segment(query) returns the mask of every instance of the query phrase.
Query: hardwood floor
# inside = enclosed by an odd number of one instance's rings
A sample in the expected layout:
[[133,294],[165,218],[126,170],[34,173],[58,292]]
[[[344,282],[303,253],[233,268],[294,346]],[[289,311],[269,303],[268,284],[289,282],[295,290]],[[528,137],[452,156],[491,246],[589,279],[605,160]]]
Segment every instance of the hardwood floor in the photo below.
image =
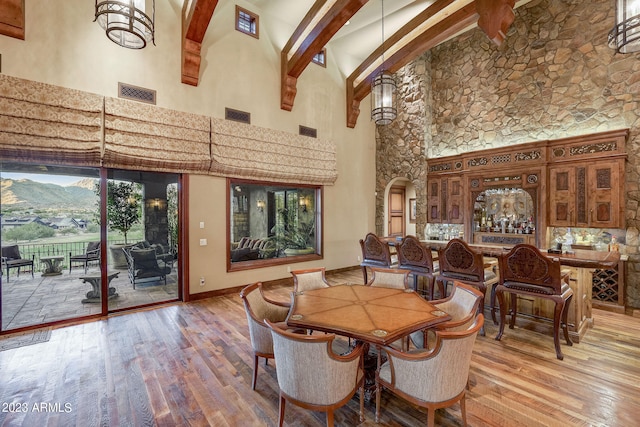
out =
[[[0,352],[0,426],[272,426],[277,424],[278,389],[273,360],[267,366],[261,361],[256,390],[251,390],[252,356],[245,315],[238,293],[185,304],[177,304],[111,317],[107,319],[54,329],[48,342]],[[526,330],[526,320],[520,318],[515,330],[507,329],[501,342],[493,340],[497,328],[489,321],[486,326],[487,337],[477,337],[470,374],[471,389],[467,393],[468,425],[474,426],[631,426],[640,418],[640,319],[594,309],[595,325],[580,343],[569,347],[563,344],[564,362],[556,359],[551,335]],[[383,391],[381,426],[414,426],[427,424],[425,411]],[[364,423],[358,423],[358,396],[335,412],[336,426],[374,426],[374,401],[366,402]],[[325,414],[287,405],[285,423],[290,426],[325,426]],[[443,426],[461,426],[459,405],[436,413],[436,424]],[[331,283],[362,282],[360,270],[326,276]],[[269,297],[287,301],[290,287],[276,286],[267,290]]]

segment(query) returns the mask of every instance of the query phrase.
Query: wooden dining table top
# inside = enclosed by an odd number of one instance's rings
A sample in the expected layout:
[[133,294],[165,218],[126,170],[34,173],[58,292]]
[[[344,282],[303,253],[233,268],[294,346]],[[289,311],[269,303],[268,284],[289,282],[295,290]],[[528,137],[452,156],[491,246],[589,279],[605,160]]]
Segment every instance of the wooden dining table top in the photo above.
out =
[[416,331],[432,327],[451,319],[450,315],[440,310],[412,290],[344,284],[332,286],[293,294],[293,303],[286,323],[291,327],[296,327],[338,334],[367,342],[371,344],[383,346],[388,345],[400,338]]

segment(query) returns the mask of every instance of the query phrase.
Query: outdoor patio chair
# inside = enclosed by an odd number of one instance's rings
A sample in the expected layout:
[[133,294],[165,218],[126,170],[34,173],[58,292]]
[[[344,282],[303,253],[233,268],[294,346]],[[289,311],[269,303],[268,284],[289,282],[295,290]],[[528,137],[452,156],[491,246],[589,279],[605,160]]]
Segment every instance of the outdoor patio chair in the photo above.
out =
[[6,269],[7,276],[5,281],[9,281],[9,274],[11,268],[18,268],[18,277],[20,273],[20,268],[26,266],[30,266],[31,270],[32,278],[34,275],[34,263],[35,255],[32,255],[30,259],[28,258],[22,258],[19,249],[19,245],[13,245],[9,246],[1,247],[1,255],[2,269]]
[[158,259],[155,248],[142,249],[130,248],[123,248],[127,260],[128,274],[134,290],[136,287],[136,283],[163,280],[166,286],[166,276],[171,273],[171,268],[163,261]]
[[74,255],[70,252],[69,255],[69,275],[71,272],[73,264],[82,264],[84,267],[84,271],[86,275],[87,271],[89,262],[97,262],[99,265],[100,259],[100,241],[96,241],[88,243],[84,254]]

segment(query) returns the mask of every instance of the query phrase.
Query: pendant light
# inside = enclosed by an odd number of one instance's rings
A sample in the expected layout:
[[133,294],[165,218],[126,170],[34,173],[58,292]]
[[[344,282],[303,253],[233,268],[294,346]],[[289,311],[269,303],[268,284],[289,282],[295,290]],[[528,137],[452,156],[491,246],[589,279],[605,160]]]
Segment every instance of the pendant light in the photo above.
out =
[[396,100],[397,86],[394,77],[390,74],[384,71],[384,0],[381,0],[382,8],[382,37],[381,72],[372,80],[371,95],[372,109],[371,116],[372,120],[378,125],[388,125],[397,117]]
[[[95,19],[106,32],[107,37],[115,43],[121,46],[133,49],[142,49],[151,41],[155,46],[154,31],[155,5],[155,0],[96,0],[95,7]],[[151,12],[151,16],[147,15]]]

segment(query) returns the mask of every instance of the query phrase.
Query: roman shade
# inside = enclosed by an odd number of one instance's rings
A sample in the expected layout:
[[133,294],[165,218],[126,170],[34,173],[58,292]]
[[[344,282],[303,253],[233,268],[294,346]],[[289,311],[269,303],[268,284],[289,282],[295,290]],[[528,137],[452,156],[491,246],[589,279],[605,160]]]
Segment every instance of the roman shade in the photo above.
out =
[[102,141],[102,117],[103,97],[95,94],[17,78],[0,74],[0,157],[5,161],[35,162],[81,166],[100,166]]

